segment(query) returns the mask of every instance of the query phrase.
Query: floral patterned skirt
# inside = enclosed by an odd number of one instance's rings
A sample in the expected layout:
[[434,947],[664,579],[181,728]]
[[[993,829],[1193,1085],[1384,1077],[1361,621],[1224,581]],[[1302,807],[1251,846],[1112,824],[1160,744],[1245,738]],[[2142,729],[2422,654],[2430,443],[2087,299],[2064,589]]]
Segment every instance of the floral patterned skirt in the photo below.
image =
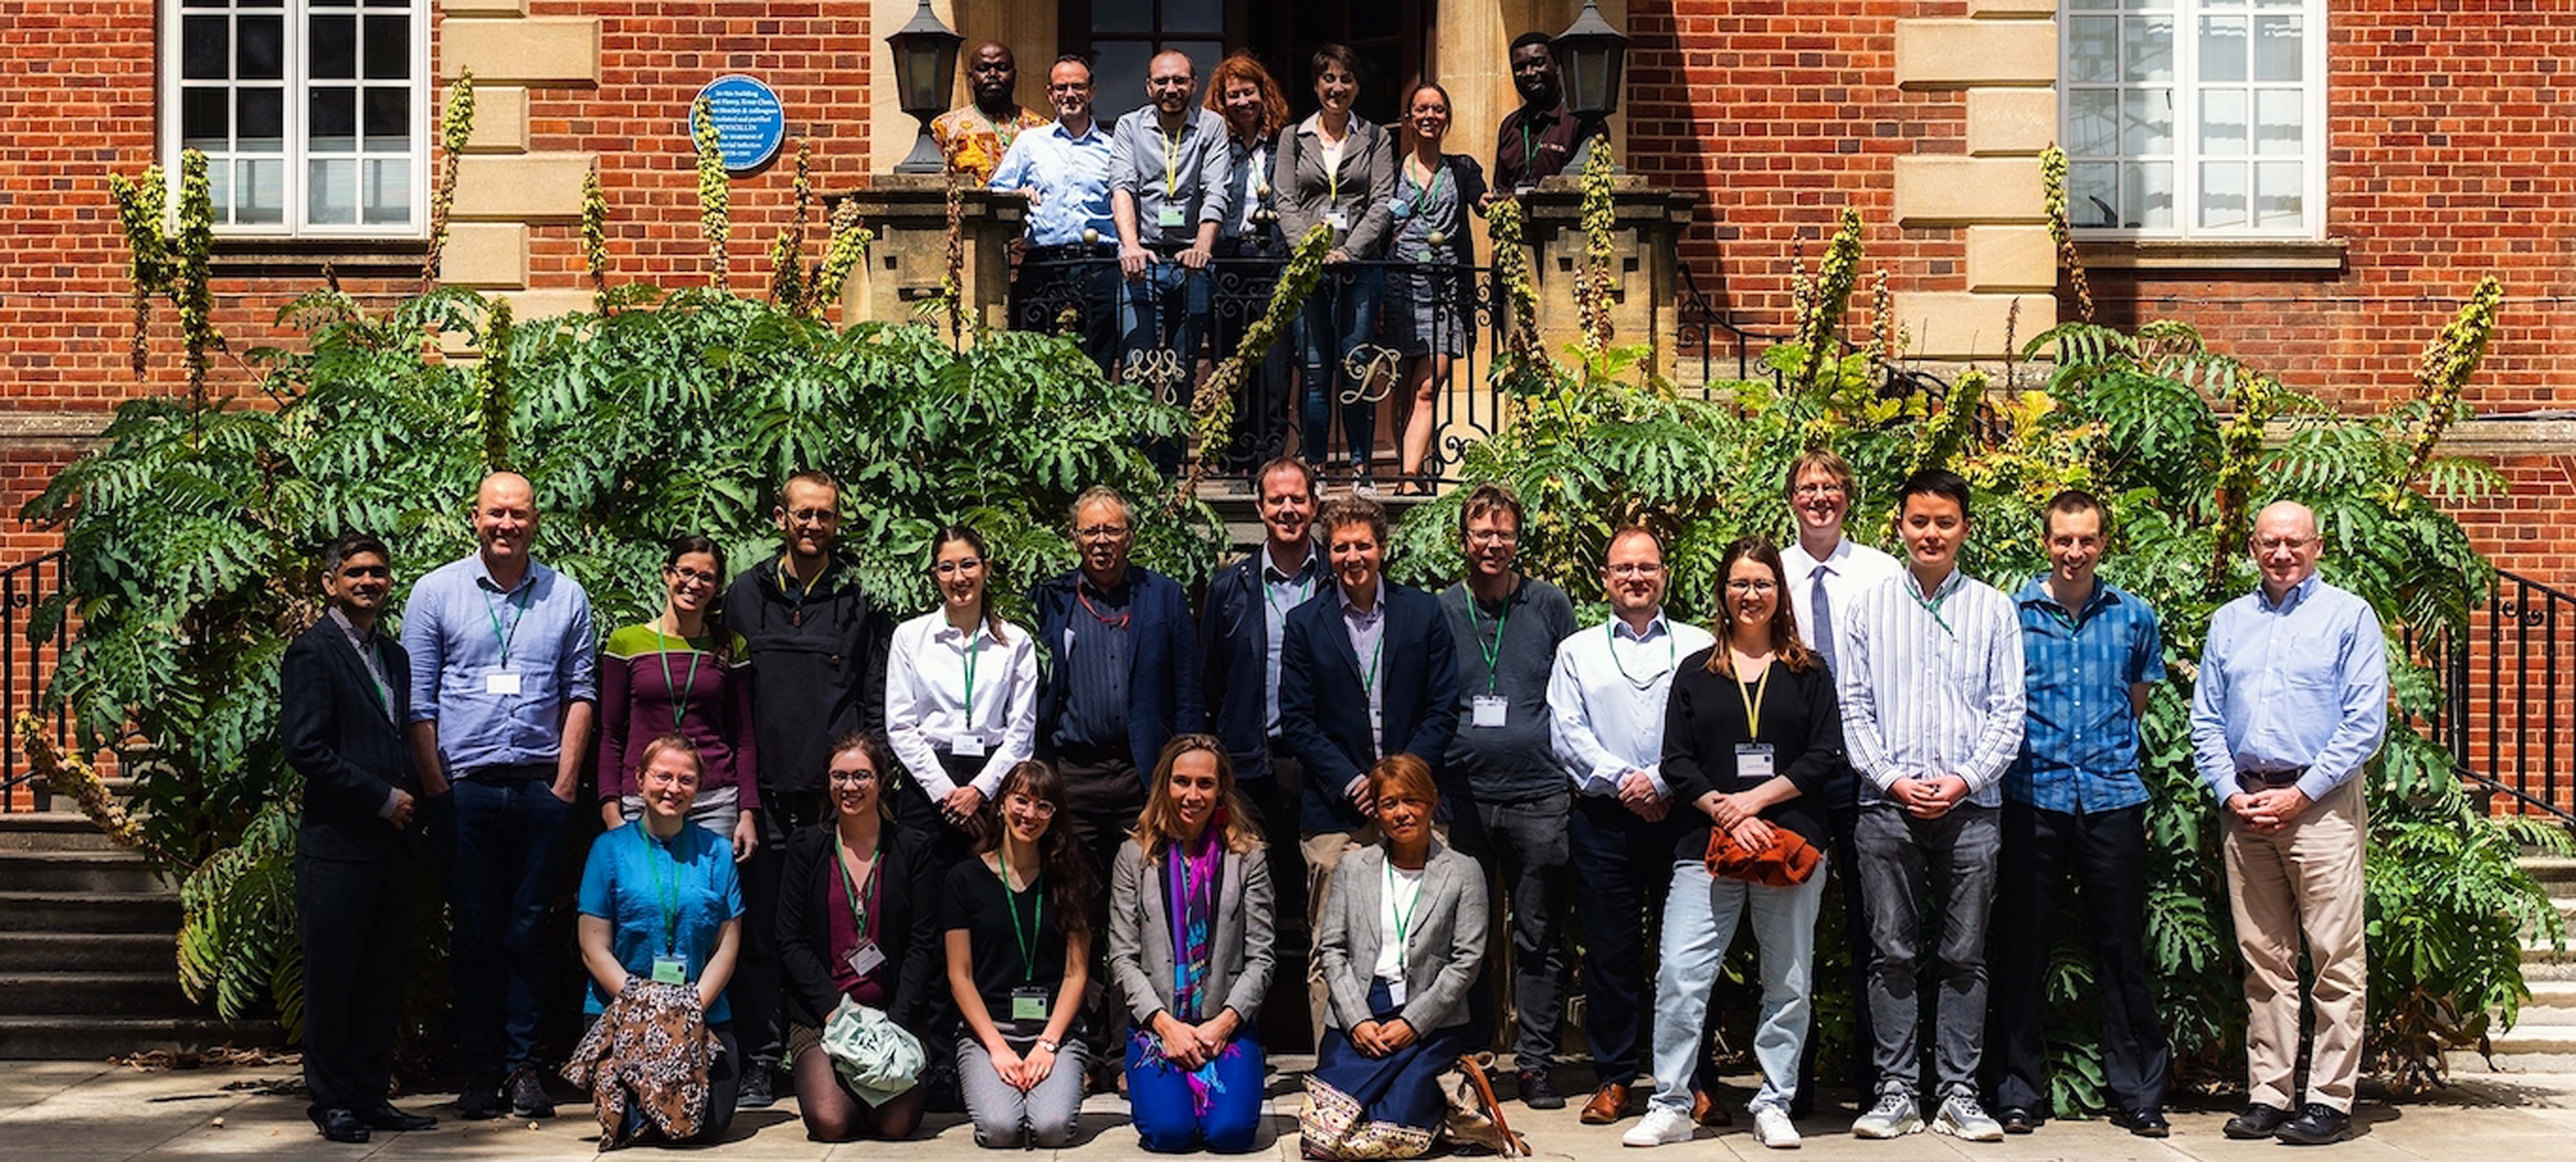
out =
[[[1463,1041],[1463,1027],[1427,1031],[1413,1044],[1384,1058],[1365,1057],[1341,1029],[1328,1029],[1319,1048],[1317,1066],[1307,1081],[1308,1101],[1299,1118],[1304,1152],[1310,1158],[1353,1159],[1406,1159],[1427,1153],[1448,1106],[1438,1079],[1458,1061]],[[1383,1021],[1398,1013],[1384,982],[1373,982],[1369,1003]]]

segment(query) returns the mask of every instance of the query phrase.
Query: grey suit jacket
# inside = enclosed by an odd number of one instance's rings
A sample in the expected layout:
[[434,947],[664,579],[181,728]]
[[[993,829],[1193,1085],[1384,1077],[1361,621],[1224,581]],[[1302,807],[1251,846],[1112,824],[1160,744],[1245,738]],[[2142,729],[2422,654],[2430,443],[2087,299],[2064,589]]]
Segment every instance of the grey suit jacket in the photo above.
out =
[[1353,113],[1348,124],[1337,190],[1324,166],[1324,153],[1311,117],[1284,128],[1273,162],[1272,187],[1279,201],[1282,233],[1292,248],[1332,210],[1344,212],[1347,226],[1334,241],[1354,259],[1377,259],[1387,243],[1396,184],[1396,162],[1394,138],[1387,130]]
[[[1274,894],[1265,854],[1257,850],[1249,855],[1227,851],[1220,859],[1218,910],[1211,939],[1212,960],[1204,994],[1235,1010],[1245,1027],[1254,1025],[1274,971]],[[1107,965],[1139,1025],[1173,1006],[1174,951],[1168,909],[1156,878],[1164,874],[1160,864],[1148,868],[1141,848],[1132,839],[1120,847],[1113,872]],[[1213,1018],[1217,1010],[1203,1012],[1202,1020]]]
[[[1406,943],[1406,1001],[1398,1014],[1419,1032],[1463,1024],[1469,1017],[1463,1000],[1481,968],[1487,940],[1486,886],[1477,862],[1434,840]],[[1383,940],[1380,912],[1386,849],[1381,843],[1350,852],[1337,867],[1315,951],[1331,996],[1331,1024],[1346,1031],[1374,1017],[1367,1000]]]

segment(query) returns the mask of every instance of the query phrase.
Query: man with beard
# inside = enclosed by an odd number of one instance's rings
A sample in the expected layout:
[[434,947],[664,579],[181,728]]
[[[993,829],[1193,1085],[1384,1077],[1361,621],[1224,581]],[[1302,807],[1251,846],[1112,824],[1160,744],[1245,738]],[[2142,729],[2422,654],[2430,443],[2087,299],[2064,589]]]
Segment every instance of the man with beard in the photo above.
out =
[[1023,107],[1015,101],[1016,65],[1012,50],[999,42],[987,41],[977,46],[967,59],[964,70],[973,99],[971,104],[947,111],[932,121],[931,131],[950,172],[979,185],[986,183],[1020,133],[1051,123],[1044,113]]
[[1584,146],[1595,139],[1606,139],[1607,126],[1600,118],[1575,116],[1564,102],[1561,79],[1553,53],[1552,38],[1534,30],[1517,37],[1509,48],[1509,60],[1514,86],[1522,100],[1521,106],[1505,116],[1499,127],[1491,196],[1527,194],[1540,180],[1561,173],[1577,161]]

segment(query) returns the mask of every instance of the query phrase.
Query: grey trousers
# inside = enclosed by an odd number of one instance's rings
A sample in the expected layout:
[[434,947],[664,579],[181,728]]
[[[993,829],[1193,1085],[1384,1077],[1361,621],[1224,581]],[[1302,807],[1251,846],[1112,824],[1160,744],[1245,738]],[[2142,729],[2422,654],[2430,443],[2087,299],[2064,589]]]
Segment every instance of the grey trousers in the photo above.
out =
[[[1919,1079],[1918,984],[1927,942],[1938,970],[1934,1062],[1939,1096],[1977,1093],[1988,1007],[1987,928],[1996,890],[2001,832],[1997,808],[1961,804],[1935,820],[1915,819],[1894,803],[1864,804],[1855,831],[1858,870],[1877,954],[1867,984],[1880,1092],[1915,1092]],[[1925,932],[1922,897],[1927,884],[1939,896],[1935,930]]]
[[[1089,1049],[1079,1038],[1069,1037],[1062,1043],[1053,1067],[1034,1089],[1023,1091],[1001,1080],[984,1045],[962,1031],[957,1046],[960,1084],[978,1145],[987,1148],[1024,1148],[1057,1149],[1070,1145],[1084,1095],[1084,1080],[1089,1060]],[[1014,1051],[1024,1053],[1034,1046],[1036,1038],[1003,1038]]]

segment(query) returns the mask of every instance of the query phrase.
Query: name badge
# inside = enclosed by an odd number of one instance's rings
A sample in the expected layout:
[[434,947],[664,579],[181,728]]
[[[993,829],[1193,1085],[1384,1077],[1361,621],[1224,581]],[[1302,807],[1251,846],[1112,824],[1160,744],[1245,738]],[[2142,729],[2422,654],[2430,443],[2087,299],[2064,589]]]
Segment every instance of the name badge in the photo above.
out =
[[1048,1018],[1051,990],[1040,986],[1025,986],[1011,990],[1010,998],[1010,1014],[1012,1019],[1044,1021]]
[[855,976],[865,978],[886,962],[886,957],[873,941],[862,941],[846,959],[846,963]]
[[1184,210],[1178,207],[1164,207],[1157,213],[1157,226],[1167,229],[1180,228],[1186,225]]
[[987,750],[985,742],[980,733],[970,733],[956,737],[951,744],[951,755],[962,758],[981,758],[986,756]]
[[485,680],[485,689],[488,694],[507,696],[519,696],[522,692],[522,676],[514,671],[496,670],[487,674]]
[[1775,774],[1774,749],[1770,743],[1737,743],[1735,747],[1736,766],[1738,777],[1746,779],[1768,779]]
[[675,954],[655,957],[652,963],[651,974],[652,981],[659,984],[674,985],[687,983],[687,957]]
[[1471,702],[1471,725],[1476,728],[1502,728],[1507,724],[1508,700],[1503,696],[1490,694],[1472,697]]
[[1349,228],[1349,221],[1346,213],[1337,210],[1328,212],[1324,217],[1325,223],[1334,230],[1345,230]]
[[1400,977],[1386,982],[1392,1004],[1399,1007],[1405,1004],[1408,996],[1408,987],[1406,981]]

